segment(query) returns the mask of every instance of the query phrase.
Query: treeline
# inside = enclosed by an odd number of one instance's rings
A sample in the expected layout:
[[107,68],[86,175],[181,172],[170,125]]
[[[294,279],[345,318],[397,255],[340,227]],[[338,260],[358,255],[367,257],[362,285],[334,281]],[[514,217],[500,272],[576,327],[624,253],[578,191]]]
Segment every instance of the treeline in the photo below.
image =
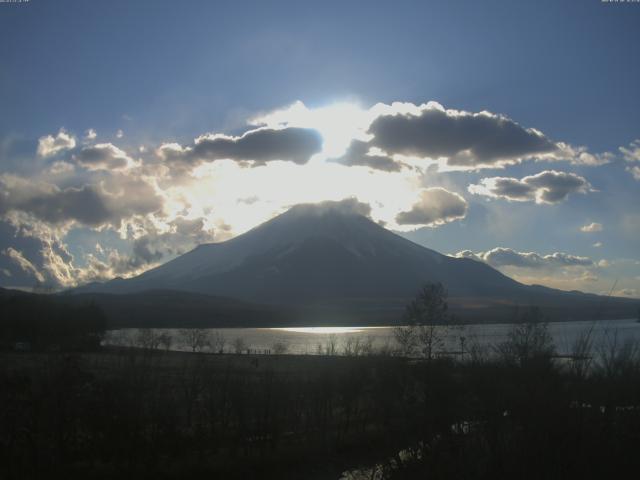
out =
[[101,309],[93,303],[71,304],[60,298],[22,293],[0,295],[0,349],[9,350],[13,349],[34,351],[51,350],[80,351],[94,350],[98,348],[106,330],[106,319]]
[[204,476],[215,478],[337,478],[346,470],[361,469],[350,478],[478,478],[482,479],[615,478],[640,469],[640,360],[637,343],[619,342],[614,338],[596,355],[589,354],[567,361],[555,359],[544,340],[544,332],[524,328],[489,353],[471,352],[462,360],[371,356],[367,357],[214,355],[128,349],[108,353],[73,355],[60,354],[4,355],[0,364],[0,478],[184,478]]

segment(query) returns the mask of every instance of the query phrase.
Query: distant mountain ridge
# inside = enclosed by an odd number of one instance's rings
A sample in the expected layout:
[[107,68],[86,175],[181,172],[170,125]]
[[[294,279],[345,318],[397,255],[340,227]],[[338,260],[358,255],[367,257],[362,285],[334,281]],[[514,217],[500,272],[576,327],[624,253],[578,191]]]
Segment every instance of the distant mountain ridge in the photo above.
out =
[[299,205],[245,233],[225,242],[201,245],[181,256],[131,279],[118,279],[77,289],[75,293],[138,293],[150,290],[168,290],[227,297],[250,303],[286,307],[315,307],[332,312],[348,309],[379,314],[387,310],[397,318],[402,307],[425,282],[441,281],[448,289],[453,309],[472,309],[536,304],[566,311],[570,304],[584,311],[592,311],[606,304],[619,310],[618,315],[627,310],[632,314],[632,305],[638,303],[624,299],[612,299],[575,292],[565,292],[539,286],[526,286],[504,275],[486,264],[471,259],[450,257],[414,243],[380,226],[353,208],[345,208],[340,202],[315,205]]

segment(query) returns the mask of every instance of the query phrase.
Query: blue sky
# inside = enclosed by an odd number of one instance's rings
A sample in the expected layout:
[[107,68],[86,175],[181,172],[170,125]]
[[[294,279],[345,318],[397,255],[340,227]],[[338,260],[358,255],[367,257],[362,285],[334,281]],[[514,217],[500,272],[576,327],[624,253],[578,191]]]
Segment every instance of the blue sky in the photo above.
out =
[[[596,167],[567,153],[542,161],[530,152],[502,165],[453,171],[415,161],[400,174],[389,174],[389,189],[405,200],[400,184],[408,184],[404,210],[436,201],[433,189],[442,188],[463,198],[465,211],[431,223],[394,225],[411,239],[446,253],[473,252],[481,259],[522,280],[598,292],[607,290],[617,278],[621,294],[640,296],[639,185],[632,169],[640,164],[631,143],[640,137],[640,61],[640,3],[604,3],[596,0],[516,2],[352,2],[54,1],[33,0],[18,4],[0,4],[0,174],[5,176],[0,235],[0,285],[33,284],[35,277],[67,285],[73,276],[89,279],[132,274],[161,262],[201,241],[222,241],[281,211],[288,202],[263,185],[267,182],[284,185],[308,174],[275,162],[259,168],[239,168],[224,159],[192,162],[188,171],[172,160],[157,158],[160,145],[175,143],[186,149],[195,146],[194,139],[206,133],[238,136],[254,127],[247,121],[301,102],[309,112],[345,102],[366,111],[378,103],[404,102],[418,106],[434,100],[447,109],[474,114],[485,110],[542,133],[544,138],[600,157]],[[550,203],[470,192],[469,187],[498,176],[519,180],[547,171],[564,172],[586,180],[560,201]],[[362,201],[384,203],[372,216],[393,226],[393,200],[378,199],[353,185],[371,175],[360,165],[324,173],[341,176],[340,194],[352,194]],[[119,151],[102,147],[101,153],[126,163],[116,174],[81,161],[83,149],[109,144]],[[247,201],[252,181],[261,192],[253,206],[263,205],[262,215],[248,216],[230,207]],[[516,256],[513,265],[494,259],[498,246],[520,254],[535,253],[542,258]],[[67,191],[56,215],[43,212],[42,204]],[[103,192],[108,193],[109,211],[75,212],[78,201],[99,211]],[[49,134],[62,148],[37,151]],[[225,197],[226,185],[237,185],[244,198]],[[592,260],[556,262],[554,252]],[[327,181],[326,200],[336,200],[331,181]],[[140,196],[153,197],[159,202],[139,205]],[[293,192],[289,203],[310,200]],[[276,129],[296,122],[286,116]],[[372,189],[386,181],[378,172]],[[600,223],[590,233],[579,228]],[[95,139],[85,136],[88,128],[96,131]],[[80,195],[66,190],[88,188]],[[313,199],[324,200],[322,190]]]

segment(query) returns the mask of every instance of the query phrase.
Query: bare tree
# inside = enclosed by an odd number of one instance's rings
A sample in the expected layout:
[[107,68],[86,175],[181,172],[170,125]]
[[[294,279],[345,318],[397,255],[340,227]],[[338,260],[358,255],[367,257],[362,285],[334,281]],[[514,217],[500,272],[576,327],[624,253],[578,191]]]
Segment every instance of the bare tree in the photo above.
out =
[[497,346],[497,352],[505,361],[522,365],[532,360],[549,360],[555,351],[555,346],[551,335],[548,330],[548,325],[543,319],[542,314],[538,307],[531,307],[525,313],[520,322],[515,324],[507,336],[507,340]]
[[325,347],[325,355],[337,355],[337,336],[334,334],[330,334],[328,337],[328,341]]
[[149,328],[143,328],[138,330],[135,339],[135,345],[146,350],[155,350],[159,348],[160,343],[159,336],[153,329]]
[[281,340],[276,342],[272,345],[272,350],[274,354],[279,355],[285,354],[288,350],[289,347],[288,344],[284,341]]
[[393,329],[394,338],[398,346],[398,354],[401,356],[408,357],[413,355],[417,347],[417,341],[418,343],[416,328],[410,325],[411,326],[398,326]]
[[[401,340],[407,341],[406,345],[410,345],[411,334],[415,336],[417,345],[423,355],[430,360],[434,357],[435,353],[443,348],[447,332],[447,325],[450,320],[448,312],[447,293],[442,283],[429,283],[424,285],[414,300],[410,302],[406,309],[405,320],[412,333],[400,332]],[[403,339],[402,335],[408,337]]]
[[240,354],[244,352],[247,348],[247,346],[245,340],[241,337],[237,337],[233,342],[233,344],[234,350],[236,354]]
[[180,337],[184,344],[190,348],[194,353],[202,351],[203,348],[210,345],[210,340],[209,335],[207,330],[194,328],[195,329],[180,329]]
[[159,344],[163,346],[165,350],[165,351],[169,351],[171,347],[173,340],[173,338],[169,332],[165,331],[158,336],[158,338]]
[[224,353],[224,351],[226,344],[226,339],[222,333],[218,331],[216,331],[212,338],[211,345],[214,352],[220,354]]

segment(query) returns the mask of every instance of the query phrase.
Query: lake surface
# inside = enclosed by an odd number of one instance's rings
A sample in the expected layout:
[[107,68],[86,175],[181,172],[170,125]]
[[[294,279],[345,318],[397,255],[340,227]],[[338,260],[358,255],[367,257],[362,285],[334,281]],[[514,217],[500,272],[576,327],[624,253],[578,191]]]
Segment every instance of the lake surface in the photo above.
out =
[[[272,353],[279,349],[276,345],[284,346],[288,354],[311,354],[324,353],[333,346],[336,354],[343,354],[346,348],[370,344],[376,350],[396,347],[392,327],[302,327],[298,328],[237,328],[205,329],[210,339],[223,338],[225,343],[224,352],[233,352],[235,343],[241,338],[244,351],[249,350],[255,353]],[[581,322],[554,322],[547,325],[559,354],[569,354],[578,338],[587,332],[591,332],[594,347],[614,343],[621,344],[626,341],[640,341],[640,324],[634,319],[626,320],[609,320]],[[466,351],[474,345],[482,347],[494,346],[506,340],[509,333],[513,329],[513,324],[484,324],[449,327],[443,330],[446,339],[443,351],[460,351],[463,336]],[[122,329],[109,331],[104,341],[104,345],[125,346],[139,346],[140,329]],[[156,334],[166,333],[172,338],[170,350],[185,351],[192,350],[184,340],[180,329],[147,329]],[[203,348],[205,352],[219,349],[212,346]]]

